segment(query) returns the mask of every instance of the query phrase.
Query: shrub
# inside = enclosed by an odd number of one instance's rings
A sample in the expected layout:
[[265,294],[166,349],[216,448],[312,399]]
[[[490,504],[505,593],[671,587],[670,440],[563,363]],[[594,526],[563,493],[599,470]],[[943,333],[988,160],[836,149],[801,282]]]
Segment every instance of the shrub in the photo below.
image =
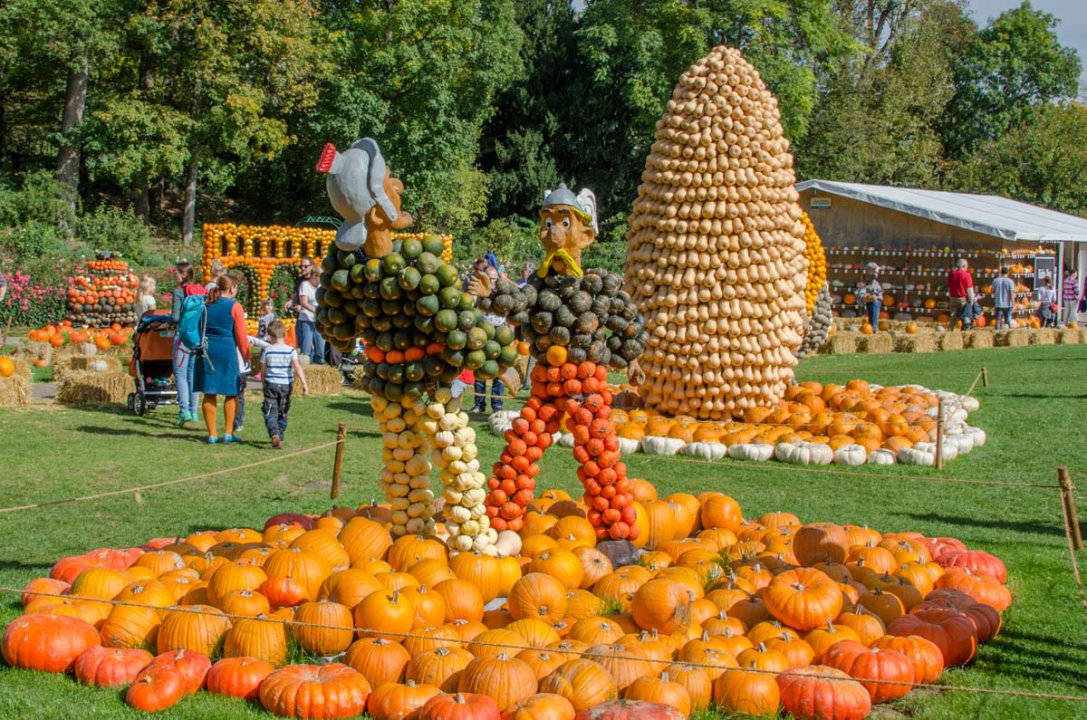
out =
[[130,211],[103,205],[78,219],[77,230],[79,238],[92,251],[110,251],[121,254],[132,265],[139,265],[147,262],[151,244],[151,229]]
[[460,267],[465,267],[478,258],[484,257],[489,249],[494,251],[506,268],[511,277],[516,276],[520,265],[528,260],[537,262],[542,258],[543,250],[539,242],[538,222],[517,215],[492,221],[482,228],[476,229],[454,239],[454,260]]

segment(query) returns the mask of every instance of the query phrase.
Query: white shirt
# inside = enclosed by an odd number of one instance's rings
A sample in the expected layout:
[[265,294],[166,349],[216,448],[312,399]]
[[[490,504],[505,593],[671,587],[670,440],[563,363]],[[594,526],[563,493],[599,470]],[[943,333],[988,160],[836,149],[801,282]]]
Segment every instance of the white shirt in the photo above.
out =
[[1055,303],[1056,299],[1056,293],[1052,288],[1043,286],[1035,291],[1037,300],[1041,305],[1046,306]]
[[263,373],[264,382],[289,385],[293,382],[293,361],[297,356],[297,351],[292,347],[284,343],[277,343],[266,348],[262,353]]
[[[316,297],[316,288],[309,281],[303,281],[300,285],[298,292],[300,300],[304,297],[308,298],[309,304],[316,309],[317,304]],[[315,321],[315,313],[302,306],[300,301],[298,319],[301,321],[307,321],[311,322]]]

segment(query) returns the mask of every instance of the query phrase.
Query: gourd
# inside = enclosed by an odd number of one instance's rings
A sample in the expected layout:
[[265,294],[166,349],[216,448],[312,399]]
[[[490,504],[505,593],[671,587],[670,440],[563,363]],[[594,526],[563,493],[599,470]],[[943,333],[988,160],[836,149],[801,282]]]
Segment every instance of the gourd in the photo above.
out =
[[811,465],[809,464],[830,465],[835,455],[828,445],[800,441],[796,443],[782,442],[775,446],[775,458],[780,461],[792,464]]
[[676,438],[656,436],[647,436],[641,440],[641,448],[645,453],[655,455],[674,455],[686,444],[683,440]]
[[726,419],[754,406],[775,406],[792,378],[803,329],[808,263],[791,155],[782,133],[777,103],[757,72],[736,49],[718,47],[683,74],[660,121],[629,221],[626,286],[646,322],[650,340],[640,363],[647,377],[639,389],[647,408],[673,415],[686,414],[701,419]]
[[862,465],[868,462],[868,454],[864,447],[856,444],[850,444],[842,447],[835,451],[833,455],[833,463],[839,465],[853,466]]
[[868,464],[881,465],[894,465],[897,461],[897,457],[895,453],[889,450],[883,449],[879,449],[869,453],[867,459]]
[[720,459],[726,456],[728,449],[724,444],[713,442],[693,442],[685,445],[679,450],[679,454],[686,455],[708,460],[715,460]]
[[728,456],[733,459],[763,462],[770,460],[774,455],[774,446],[769,444],[761,443],[742,443],[734,445],[728,447]]

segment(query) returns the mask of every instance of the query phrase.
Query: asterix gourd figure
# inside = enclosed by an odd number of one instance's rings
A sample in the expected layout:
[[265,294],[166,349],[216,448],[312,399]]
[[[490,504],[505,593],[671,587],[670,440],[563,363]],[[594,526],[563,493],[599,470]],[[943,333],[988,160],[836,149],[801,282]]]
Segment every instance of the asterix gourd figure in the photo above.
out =
[[493,554],[497,534],[485,512],[486,478],[480,470],[474,432],[466,413],[449,409],[451,382],[467,367],[482,379],[492,379],[516,360],[512,330],[485,322],[473,296],[460,290],[457,268],[441,260],[442,244],[438,237],[394,241],[391,230],[408,227],[413,219],[399,208],[403,184],[391,175],[376,141],[366,137],[341,153],[327,144],[317,164],[318,171],[328,174],[326,184],[332,204],[345,220],[322,264],[317,313],[317,328],[333,346],[345,351],[361,336],[367,348],[362,373],[383,438],[382,488],[392,509],[392,536],[435,533],[435,497],[430,487],[431,458],[440,467],[449,550],[456,552],[473,550]]
[[643,352],[647,339],[644,321],[623,288],[623,276],[603,270],[582,270],[582,252],[595,240],[598,230],[595,196],[587,188],[576,195],[564,185],[546,194],[541,211],[540,240],[546,253],[538,273],[522,289],[507,280],[500,280],[493,295],[480,302],[482,310],[507,315],[510,323],[521,327],[537,363],[531,374],[531,397],[505,436],[507,444],[488,481],[487,512],[493,529],[521,530],[525,510],[532,500],[539,461],[566,416],[574,439],[574,455],[580,465],[578,476],[584,486],[588,518],[600,539],[635,539],[638,533],[630,489],[611,415],[612,396],[606,386],[608,369],[625,370]]

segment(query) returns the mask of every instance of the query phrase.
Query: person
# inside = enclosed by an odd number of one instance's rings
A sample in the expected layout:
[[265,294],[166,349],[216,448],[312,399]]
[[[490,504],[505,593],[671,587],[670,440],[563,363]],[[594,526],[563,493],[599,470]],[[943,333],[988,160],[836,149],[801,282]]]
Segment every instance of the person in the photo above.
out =
[[[476,378],[474,382],[474,402],[471,412],[482,413],[486,411],[487,381]],[[495,378],[491,383],[491,404],[492,412],[500,412],[503,408],[503,402],[502,397],[505,392],[505,386],[500,378]],[[490,282],[490,287],[496,287],[499,279],[499,273],[496,267],[486,263],[484,269]],[[506,324],[506,319],[503,315],[484,314],[482,318],[496,328]]]
[[1038,302],[1038,307],[1036,311],[1036,315],[1041,322],[1042,327],[1056,327],[1057,323],[1057,315],[1056,294],[1052,286],[1052,280],[1048,277],[1043,280],[1043,285],[1035,291],[1035,298]]
[[1014,284],[1009,276],[1009,268],[1005,265],[1001,270],[1001,275],[992,282],[992,293],[994,301],[995,315],[995,329],[1006,329],[1011,327],[1011,318],[1014,299]]
[[869,262],[865,268],[865,277],[858,287],[858,294],[865,309],[868,321],[874,332],[879,330],[879,318],[882,306],[883,289],[878,279],[880,271],[878,264]]
[[956,319],[962,320],[962,330],[972,329],[973,321],[973,307],[975,300],[974,281],[968,269],[967,259],[961,258],[956,261],[956,269],[951,272],[948,279],[948,288],[950,300],[950,329],[954,329]]
[[306,275],[299,287],[298,296],[298,319],[296,327],[299,349],[302,355],[310,359],[311,364],[322,364],[324,360],[325,340],[317,331],[315,322],[317,306],[316,293],[319,282],[319,274],[317,268],[311,265],[306,272]]
[[262,387],[263,393],[262,412],[273,448],[278,449],[282,446],[288,424],[288,417],[294,378],[297,377],[302,387],[303,396],[309,392],[304,370],[299,361],[297,350],[285,343],[286,328],[282,320],[275,320],[269,324],[268,333],[269,344],[262,356],[264,364]]
[[264,341],[268,339],[267,331],[270,324],[276,320],[274,300],[267,298],[263,301],[261,309],[262,313],[258,320],[258,330],[257,337]]
[[242,442],[233,433],[237,409],[237,400],[241,370],[239,360],[247,364],[249,360],[249,345],[244,313],[240,304],[236,302],[237,284],[233,278],[224,274],[208,294],[205,329],[206,356],[197,359],[194,379],[195,388],[204,394],[202,405],[203,414],[208,433],[208,443],[213,444],[220,442],[216,429],[217,400],[219,395],[224,395],[225,434],[221,442],[228,444]]
[[309,271],[313,266],[313,261],[310,256],[306,255],[300,259],[299,269],[299,273],[295,279],[293,293],[287,300],[284,307],[287,313],[297,316],[299,308],[298,303],[298,292]]
[[[194,378],[196,362],[191,353],[182,346],[179,336],[175,334],[173,346],[173,368],[177,392],[179,410],[178,425],[184,427],[187,423],[196,421],[197,394],[194,383]],[[195,269],[188,261],[182,260],[177,262],[171,272],[177,284],[171,294],[171,317],[175,326],[180,320],[184,298],[194,295],[205,295],[207,291],[204,286],[195,282]]]
[[226,268],[220,259],[213,259],[209,268],[210,279],[205,285],[205,289],[209,292],[216,288],[218,280],[226,274]]
[[518,287],[525,287],[531,278],[536,269],[533,263],[527,261],[522,264],[517,282],[516,283]]
[[[526,261],[521,266],[519,277],[516,283],[518,287],[525,287],[537,269],[533,263]],[[530,377],[536,363],[534,355],[529,352],[525,374],[526,383]],[[522,326],[517,326],[515,336],[520,342],[527,342]]]
[[1061,324],[1066,326],[1070,323],[1076,321],[1078,317],[1078,311],[1080,299],[1080,284],[1078,274],[1075,268],[1068,267],[1065,272],[1064,281],[1062,285],[1062,313]]
[[468,387],[473,387],[475,382],[475,376],[473,370],[465,368],[461,374],[452,381],[451,388],[452,403],[450,405],[450,409],[458,410],[461,406],[463,396]]
[[154,295],[156,288],[156,282],[154,278],[149,275],[145,275],[140,278],[134,309],[137,320],[147,312],[156,310],[157,304]]
[[468,292],[469,286],[474,278],[486,273],[489,266],[486,259],[482,258],[478,258],[473,264],[471,270],[466,274],[462,283],[462,292]]

